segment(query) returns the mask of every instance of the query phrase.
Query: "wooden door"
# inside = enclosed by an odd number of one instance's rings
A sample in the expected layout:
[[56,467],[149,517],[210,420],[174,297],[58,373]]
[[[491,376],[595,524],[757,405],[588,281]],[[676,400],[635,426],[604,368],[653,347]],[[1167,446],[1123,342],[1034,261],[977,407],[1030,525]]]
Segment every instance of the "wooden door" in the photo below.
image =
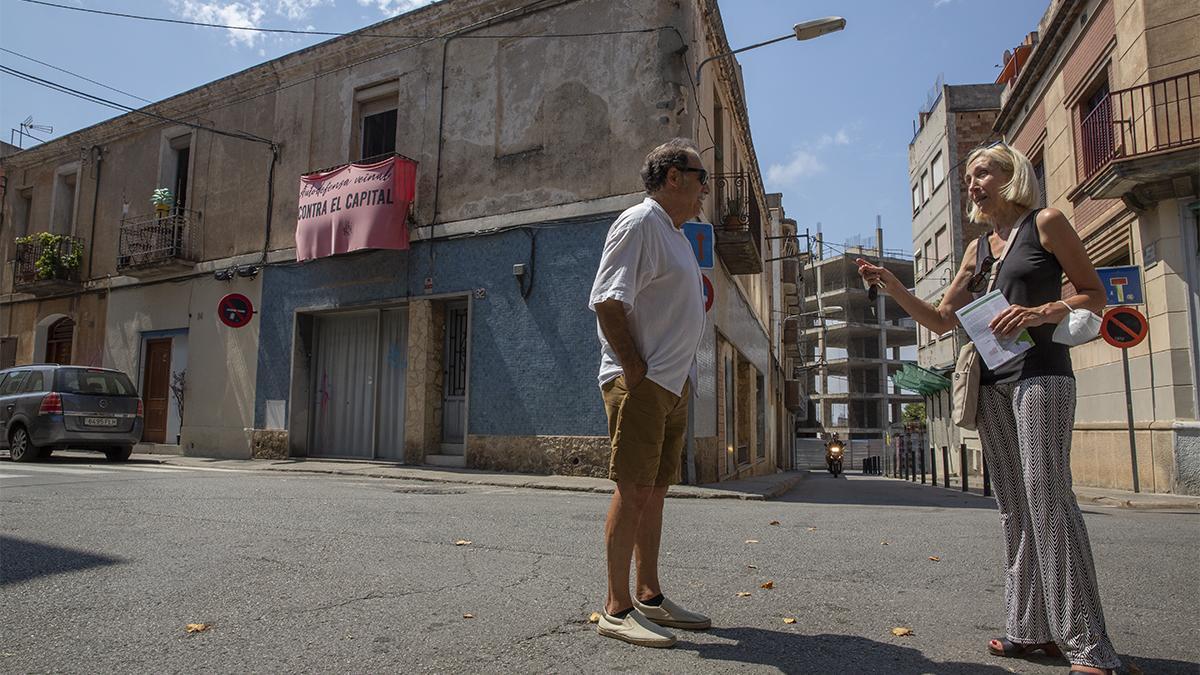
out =
[[143,440],[147,442],[165,443],[168,413],[170,402],[170,383],[172,340],[168,338],[147,340],[146,361],[142,390],[142,396],[144,404],[144,423]]
[[75,324],[71,318],[63,318],[52,324],[47,333],[45,362],[55,364],[66,365],[71,364],[73,335]]

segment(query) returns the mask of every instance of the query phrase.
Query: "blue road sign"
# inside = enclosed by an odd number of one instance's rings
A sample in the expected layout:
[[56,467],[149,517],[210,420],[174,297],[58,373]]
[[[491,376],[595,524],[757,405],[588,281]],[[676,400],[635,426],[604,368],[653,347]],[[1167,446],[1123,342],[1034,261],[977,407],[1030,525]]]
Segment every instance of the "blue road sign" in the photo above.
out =
[[685,222],[682,227],[684,233],[691,243],[701,269],[714,269],[714,232],[712,224],[699,222]]
[[1144,304],[1144,299],[1141,270],[1140,266],[1133,265],[1129,266],[1107,267],[1096,268],[1106,293],[1108,305],[1129,305]]

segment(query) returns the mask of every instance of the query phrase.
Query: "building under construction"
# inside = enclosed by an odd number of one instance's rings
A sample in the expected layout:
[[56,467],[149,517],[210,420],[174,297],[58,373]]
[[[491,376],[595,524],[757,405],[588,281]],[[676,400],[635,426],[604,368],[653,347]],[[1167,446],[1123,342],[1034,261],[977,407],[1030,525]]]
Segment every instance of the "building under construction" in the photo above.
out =
[[823,243],[819,234],[813,239],[812,254],[802,258],[799,273],[800,310],[785,323],[784,341],[795,370],[800,405],[796,406],[797,467],[824,465],[823,442],[818,440],[835,433],[847,444],[848,467],[859,467],[864,456],[880,455],[892,432],[900,427],[903,404],[923,401],[919,394],[902,392],[890,379],[906,362],[916,361],[917,325],[895,301],[881,293],[872,301],[858,274],[854,260],[860,257],[885,266],[910,288],[914,278],[912,258],[901,252],[882,249],[882,232],[877,230],[875,247]]

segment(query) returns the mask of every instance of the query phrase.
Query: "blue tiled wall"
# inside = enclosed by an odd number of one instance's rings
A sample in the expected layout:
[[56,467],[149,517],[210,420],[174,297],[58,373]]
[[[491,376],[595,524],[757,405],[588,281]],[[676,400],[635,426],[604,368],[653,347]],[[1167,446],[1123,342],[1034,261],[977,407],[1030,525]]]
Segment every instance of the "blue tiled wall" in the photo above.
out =
[[[472,292],[468,433],[484,435],[605,435],[605,417],[595,378],[600,356],[594,316],[587,308],[587,297],[612,216],[583,222],[551,223],[483,236],[415,243],[409,252],[383,251],[335,257],[303,264],[269,267],[264,271],[255,420],[262,427],[266,400],[289,398],[294,311],[305,307],[343,305],[423,296],[425,278],[433,278],[432,294]],[[531,266],[534,276],[532,293],[524,300],[511,269],[518,262]],[[533,265],[529,265],[534,240],[537,246]],[[476,289],[484,290],[484,297],[474,297]]]

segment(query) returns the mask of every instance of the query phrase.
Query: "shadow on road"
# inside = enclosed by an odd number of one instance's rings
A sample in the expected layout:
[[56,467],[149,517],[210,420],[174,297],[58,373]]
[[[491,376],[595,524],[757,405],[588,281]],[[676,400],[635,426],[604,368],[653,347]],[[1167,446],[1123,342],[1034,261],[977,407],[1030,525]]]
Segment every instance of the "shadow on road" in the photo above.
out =
[[927,659],[918,649],[853,636],[828,634],[810,635],[753,628],[711,629],[708,633],[733,642],[717,644],[701,644],[679,641],[675,648],[694,651],[703,659],[772,666],[790,674],[867,673],[937,673],[941,675],[1009,675],[1011,671],[1000,667],[978,663],[956,662],[938,662]]
[[844,474],[836,479],[826,472],[814,471],[795,488],[775,501],[820,504],[851,504],[869,506],[910,506],[915,507],[996,509],[994,499],[950,489],[896,479],[856,474]]
[[[711,629],[705,633],[729,641],[717,644],[700,644],[680,639],[675,648],[696,652],[701,659],[770,666],[789,674],[868,673],[937,673],[941,675],[1007,675],[1016,671],[996,665],[976,662],[933,661],[915,648],[853,636],[829,634],[810,635],[745,627]],[[1126,670],[1134,663],[1142,672],[1170,675],[1195,675],[1198,671],[1196,663],[1167,659],[1158,659],[1121,655]],[[1033,658],[1033,663],[1062,665],[1065,673],[1067,662],[1063,659]]]
[[1141,673],[1160,675],[1194,675],[1200,671],[1200,663],[1174,660],[1138,657],[1120,654],[1125,672],[1139,672],[1131,669],[1131,665],[1136,665]]
[[[158,466],[160,462],[152,460],[142,460],[133,458],[120,462],[110,462],[103,453],[97,452],[93,453],[68,450],[68,454],[64,455],[59,451],[47,458],[39,458],[32,466],[43,465],[63,465],[106,464],[116,467],[123,465],[139,465]],[[26,464],[11,462],[8,451],[0,451],[0,462],[4,462],[16,471]]]
[[6,585],[40,577],[97,567],[118,564],[123,560],[76,550],[47,545],[0,535],[0,586]]

